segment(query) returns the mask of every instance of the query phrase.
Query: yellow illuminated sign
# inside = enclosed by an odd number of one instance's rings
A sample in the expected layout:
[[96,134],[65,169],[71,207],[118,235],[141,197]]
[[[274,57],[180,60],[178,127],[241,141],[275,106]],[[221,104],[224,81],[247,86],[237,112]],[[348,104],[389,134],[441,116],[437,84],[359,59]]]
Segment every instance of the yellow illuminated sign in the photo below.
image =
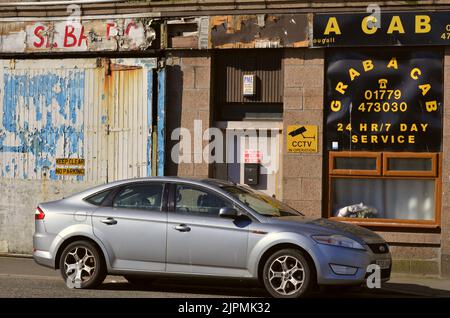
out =
[[287,129],[287,151],[290,153],[298,153],[305,152],[314,153],[318,151],[318,130],[317,126],[311,125],[289,125]]

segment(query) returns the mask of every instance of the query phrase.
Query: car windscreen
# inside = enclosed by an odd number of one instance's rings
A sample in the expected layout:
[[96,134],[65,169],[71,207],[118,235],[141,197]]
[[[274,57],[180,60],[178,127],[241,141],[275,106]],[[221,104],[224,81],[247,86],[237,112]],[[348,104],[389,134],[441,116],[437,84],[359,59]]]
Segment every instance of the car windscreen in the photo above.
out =
[[259,214],[268,217],[296,216],[303,215],[303,214],[296,210],[272,197],[269,196],[261,192],[257,191],[241,186],[232,186],[224,185],[220,187],[238,200]]

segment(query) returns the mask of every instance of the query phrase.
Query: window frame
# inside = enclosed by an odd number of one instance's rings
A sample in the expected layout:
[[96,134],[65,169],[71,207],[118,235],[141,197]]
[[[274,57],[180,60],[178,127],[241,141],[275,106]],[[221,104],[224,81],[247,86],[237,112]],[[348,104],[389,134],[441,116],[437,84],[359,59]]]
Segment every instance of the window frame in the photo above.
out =
[[195,184],[185,183],[177,182],[179,183],[168,183],[168,186],[170,186],[168,204],[168,209],[167,209],[169,213],[184,215],[191,216],[200,217],[205,216],[203,217],[221,218],[218,213],[217,215],[213,215],[209,213],[196,212],[188,213],[182,213],[176,211],[176,198],[175,200],[176,190],[177,186],[188,186],[194,189],[218,196],[220,198],[225,201],[230,203],[230,205],[238,210],[242,214],[241,208],[237,206],[235,202],[219,192],[204,186]]
[[[402,176],[433,177],[438,177],[437,170],[438,153],[416,153],[406,152],[402,153],[388,152],[383,152],[383,175],[388,176]],[[431,170],[389,170],[389,159],[397,159],[395,158],[404,159],[431,159],[432,167],[431,165]]]
[[[377,176],[381,175],[382,171],[381,153],[369,152],[358,152],[344,151],[342,152],[330,152],[329,161],[329,174],[338,175],[356,175],[373,176]],[[335,158],[376,158],[376,169],[372,170],[340,169],[334,169]]]
[[[160,181],[144,181],[140,182],[136,182],[128,183],[116,187],[113,191],[108,197],[109,200],[103,200],[108,202],[108,207],[115,209],[120,209],[136,211],[141,211],[161,213],[167,211],[167,183]],[[120,194],[122,190],[128,187],[135,186],[150,185],[155,183],[162,186],[162,195],[160,208],[158,210],[154,209],[137,208],[123,207],[114,207],[114,201],[116,197]]]
[[[341,156],[338,154],[342,152],[335,152],[329,151],[328,191],[327,197],[328,201],[326,215],[330,220],[336,220],[364,226],[383,227],[420,228],[428,228],[435,229],[440,227],[441,220],[442,198],[442,157],[441,153],[427,153],[397,152],[351,152],[353,157],[377,157],[377,167],[380,166],[379,174],[374,173],[375,170],[354,170],[334,169],[334,157],[350,157],[349,152],[343,152]],[[371,179],[434,180],[435,184],[435,209],[434,220],[417,220],[395,219],[377,218],[371,219],[367,218],[350,218],[333,216],[332,208],[333,204],[332,196],[333,184],[332,180],[337,178],[346,179],[350,178],[361,179]],[[429,158],[433,160],[432,165],[433,174],[428,171],[393,171],[387,169],[388,161],[389,158]]]

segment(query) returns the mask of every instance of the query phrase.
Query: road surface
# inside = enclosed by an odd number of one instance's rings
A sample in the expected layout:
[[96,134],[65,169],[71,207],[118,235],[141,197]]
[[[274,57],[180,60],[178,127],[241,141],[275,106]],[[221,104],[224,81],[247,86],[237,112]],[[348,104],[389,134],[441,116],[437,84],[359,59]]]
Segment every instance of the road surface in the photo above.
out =
[[[103,284],[96,290],[68,289],[58,272],[38,265],[31,258],[0,257],[0,298],[44,297],[73,298],[85,297],[90,298],[96,297],[107,298],[115,297],[126,298],[130,297],[137,298],[184,298],[261,297],[268,297],[267,293],[258,285],[245,282],[235,282],[211,280],[185,279],[159,279],[149,286],[142,288],[131,285],[122,276],[108,276]],[[401,297],[436,296],[427,289],[428,293],[420,293],[402,283],[387,283],[383,288],[374,290],[365,289],[359,290],[337,289],[327,290],[323,293],[313,293],[311,297],[349,297],[366,298],[370,297],[383,298]],[[442,295],[449,297],[450,293]]]

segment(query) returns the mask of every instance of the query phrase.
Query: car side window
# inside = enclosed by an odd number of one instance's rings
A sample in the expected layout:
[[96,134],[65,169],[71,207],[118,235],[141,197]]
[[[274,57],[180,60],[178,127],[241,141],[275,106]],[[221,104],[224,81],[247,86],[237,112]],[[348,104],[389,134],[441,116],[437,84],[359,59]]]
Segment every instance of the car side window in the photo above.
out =
[[137,209],[141,209],[157,211],[161,211],[162,200],[163,194],[163,190],[164,186],[160,183],[144,183],[140,184],[132,185],[127,186],[120,190],[118,194],[114,198],[113,203],[113,207],[120,208]]
[[198,214],[210,216],[218,216],[219,212],[222,207],[233,207],[232,203],[224,199],[217,195],[198,188],[187,185],[177,185],[175,193],[175,211],[179,213]]
[[107,189],[107,190],[97,193],[86,198],[84,198],[84,200],[94,205],[100,206],[106,198],[111,192],[111,189]]

